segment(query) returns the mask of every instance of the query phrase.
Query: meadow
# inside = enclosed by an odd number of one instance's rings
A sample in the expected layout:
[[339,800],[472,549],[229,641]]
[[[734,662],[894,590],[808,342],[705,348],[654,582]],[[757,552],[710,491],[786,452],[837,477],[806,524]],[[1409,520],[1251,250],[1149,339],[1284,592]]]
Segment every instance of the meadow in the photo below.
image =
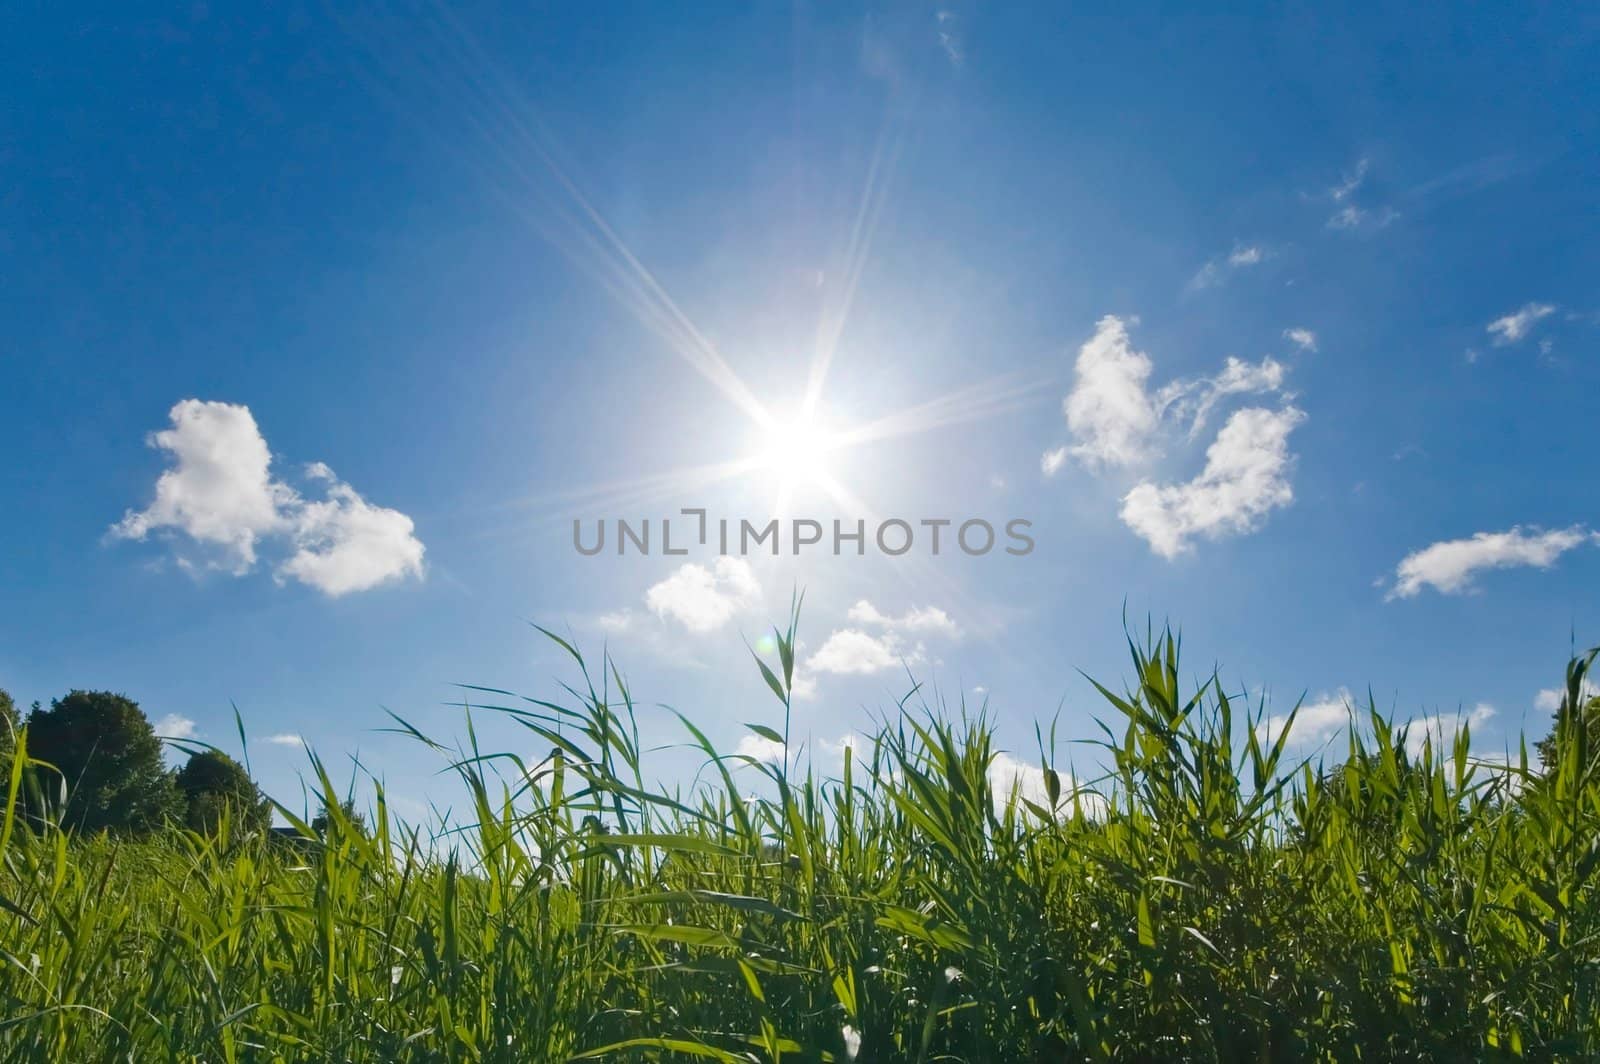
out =
[[[666,787],[647,778],[631,693],[610,661],[589,666],[570,645],[573,681],[555,701],[477,689],[473,708],[525,726],[541,761],[480,749],[470,728],[453,765],[473,803],[446,831],[403,826],[379,789],[365,826],[339,811],[340,789],[314,755],[311,766],[331,813],[320,836],[300,813],[278,808],[302,838],[170,829],[148,838],[78,837],[18,814],[27,736],[12,767],[0,848],[0,1061],[419,1061],[713,1060],[718,1061],[1418,1061],[1600,1059],[1600,760],[1584,702],[1593,652],[1572,662],[1548,756],[1475,757],[1468,732],[1415,743],[1371,709],[1315,764],[1291,757],[1290,730],[1265,734],[1262,709],[1229,696],[1218,681],[1186,682],[1176,637],[1158,631],[1130,639],[1126,684],[1103,688],[1102,777],[1076,780],[1052,759],[1056,736],[1039,731],[1038,789],[996,787],[994,722],[982,708],[944,706],[915,689],[827,774],[796,754],[769,760],[719,754],[689,716],[681,724],[706,764],[702,779]],[[776,750],[791,726],[794,620],[759,669],[775,699],[772,724],[750,727]],[[456,751],[396,719],[418,742]]]

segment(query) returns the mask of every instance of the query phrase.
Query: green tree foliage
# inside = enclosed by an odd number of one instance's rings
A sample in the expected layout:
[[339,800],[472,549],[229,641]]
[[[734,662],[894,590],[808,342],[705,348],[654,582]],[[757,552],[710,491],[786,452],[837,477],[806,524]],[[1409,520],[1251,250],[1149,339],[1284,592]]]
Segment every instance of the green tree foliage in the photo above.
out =
[[338,803],[339,817],[332,816],[330,804],[323,802],[319,812],[311,822],[312,829],[320,836],[326,837],[331,827],[346,825],[357,835],[367,835],[367,825],[365,815],[357,811],[353,799],[348,797]]
[[[1591,761],[1600,754],[1600,695],[1583,700],[1580,693],[1579,703],[1580,707],[1574,725],[1580,723],[1585,735],[1585,748]],[[1557,714],[1557,719],[1548,735],[1536,744],[1536,750],[1547,775],[1557,770],[1563,745],[1558,740],[1563,721],[1570,712],[1568,706],[1572,704],[1570,695],[1563,698],[1563,703]]]
[[[161,744],[137,703],[120,694],[75,690],[51,703],[48,709],[35,709],[28,718],[28,752],[31,759],[53,767],[36,766],[32,769],[35,817],[54,816],[62,826],[79,831],[148,831],[183,815],[182,801],[171,772],[163,765]],[[65,803],[59,800],[65,786]]]
[[11,754],[15,747],[15,734],[21,726],[21,719],[11,696],[5,689],[0,689],[0,769],[9,769]]
[[215,834],[226,812],[235,835],[251,832],[264,832],[271,823],[270,805],[242,765],[224,753],[212,749],[193,754],[177,775],[176,782],[186,804],[185,822],[189,828],[204,834]]

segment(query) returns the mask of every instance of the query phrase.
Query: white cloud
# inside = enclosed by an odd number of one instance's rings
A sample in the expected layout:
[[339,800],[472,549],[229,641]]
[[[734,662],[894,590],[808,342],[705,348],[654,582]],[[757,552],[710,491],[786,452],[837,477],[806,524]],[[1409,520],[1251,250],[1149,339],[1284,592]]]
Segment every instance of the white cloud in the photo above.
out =
[[308,745],[301,735],[293,733],[280,733],[263,737],[261,741],[271,745],[302,747]]
[[156,720],[152,726],[156,735],[164,738],[175,739],[194,739],[198,734],[196,721],[176,713],[169,713]]
[[[1536,709],[1552,714],[1558,711],[1567,693],[1565,688],[1541,689],[1535,696],[1534,703]],[[1600,688],[1586,678],[1580,691],[1580,704],[1585,703],[1600,694]]]
[[149,446],[167,452],[175,464],[158,477],[154,501],[144,511],[129,511],[111,531],[115,537],[142,540],[153,530],[175,529],[209,550],[208,567],[243,574],[255,565],[257,539],[280,531],[286,523],[281,509],[295,497],[292,491],[270,477],[271,453],[247,406],[187,399],[176,404],[168,413],[173,427],[149,435]]
[[1412,757],[1419,757],[1425,744],[1431,739],[1436,755],[1451,749],[1457,736],[1465,726],[1479,727],[1496,715],[1496,708],[1486,703],[1480,703],[1466,714],[1435,715],[1414,719],[1398,727],[1405,731],[1405,748]]
[[[1014,801],[1026,801],[1045,809],[1051,809],[1043,766],[1023,762],[1002,751],[994,754],[987,772],[993,802],[997,812],[1003,811],[1006,806]],[[1055,810],[1058,816],[1070,816],[1073,806],[1073,796],[1078,784],[1068,775],[1058,770],[1059,798]],[[1104,799],[1088,793],[1079,796],[1079,804],[1087,816],[1094,817],[1102,815],[1105,809]]]
[[1264,260],[1265,252],[1260,246],[1252,245],[1250,246],[1236,246],[1232,253],[1228,256],[1228,264],[1236,268],[1240,267],[1258,264]]
[[152,532],[172,531],[200,550],[199,560],[179,554],[180,565],[243,574],[255,567],[258,546],[267,539],[280,539],[293,546],[295,552],[275,569],[279,580],[293,578],[333,597],[422,573],[424,546],[414,535],[413,520],[396,510],[373,506],[320,461],[305,467],[308,479],[325,483],[323,500],[307,501],[292,486],[271,476],[271,452],[248,407],[186,398],[169,411],[172,428],[151,434],[149,445],[168,453],[174,464],[157,479],[155,499],[144,511],[130,511],[110,530],[112,537],[143,540]]
[[891,617],[880,612],[870,601],[864,599],[857,602],[847,613],[848,619],[859,623],[877,625],[893,630],[938,632],[953,636],[958,634],[957,626],[945,611],[936,607],[913,607],[900,617]]
[[1541,320],[1554,313],[1557,308],[1552,304],[1529,302],[1519,309],[1490,322],[1486,327],[1486,331],[1493,337],[1492,342],[1495,346],[1503,346],[1516,343],[1524,339]]
[[1095,334],[1081,346],[1077,359],[1075,387],[1063,402],[1068,425],[1078,443],[1070,451],[1091,467],[1134,465],[1151,455],[1150,440],[1158,425],[1158,413],[1145,388],[1153,366],[1148,356],[1132,348],[1124,320],[1109,314],[1098,321]]
[[734,751],[735,755],[748,757],[756,761],[772,764],[784,762],[786,750],[785,744],[758,735],[748,734],[741,738]]
[[1231,395],[1276,392],[1282,388],[1285,367],[1268,356],[1259,363],[1249,363],[1231,356],[1226,359],[1223,371],[1215,376],[1179,380],[1165,386],[1157,396],[1156,409],[1178,421],[1189,420],[1191,440],[1203,430],[1208,415],[1218,402]]
[[1586,542],[1600,541],[1600,537],[1579,526],[1545,532],[1534,528],[1527,531],[1518,526],[1504,532],[1478,532],[1470,538],[1438,542],[1406,556],[1396,568],[1396,584],[1386,597],[1390,599],[1412,597],[1427,586],[1447,595],[1473,590],[1475,576],[1482,570],[1529,566],[1543,569],[1552,566],[1562,554]]
[[1041,471],[1047,477],[1053,476],[1062,468],[1068,456],[1068,449],[1064,447],[1059,447],[1044,453],[1041,457]]
[[1147,481],[1139,483],[1124,497],[1121,516],[1125,524],[1148,542],[1157,554],[1171,559],[1189,548],[1191,539],[1198,535],[1213,539],[1254,531],[1272,510],[1290,505],[1294,494],[1288,478],[1295,461],[1288,448],[1288,435],[1306,417],[1299,409],[1288,407],[1277,411],[1260,408],[1241,409],[1230,416],[1208,449],[1205,469],[1192,481],[1175,485],[1158,485]]
[[817,681],[814,675],[797,665],[791,680],[791,698],[795,701],[810,701],[816,698],[818,691]]
[[860,629],[849,628],[834,631],[807,663],[812,672],[848,675],[867,675],[898,666],[902,660],[897,640],[892,633],[876,636]]
[[[163,739],[188,740],[196,739],[198,735],[196,722],[180,714],[170,713],[155,720],[152,725],[155,735]],[[164,744],[163,758],[170,766],[177,767],[190,755],[188,751],[176,745]]]
[[833,759],[842,760],[845,751],[849,749],[857,760],[870,744],[870,740],[854,732],[844,734],[837,739],[821,738],[817,740],[818,749]]
[[[1353,702],[1349,689],[1341,688],[1332,695],[1325,694],[1301,704],[1295,716],[1290,741],[1296,746],[1320,744],[1343,731],[1350,721]],[[1273,741],[1281,734],[1289,719],[1287,714],[1269,716],[1256,729],[1262,741]]]
[[[1348,689],[1340,688],[1336,694],[1322,696],[1303,704],[1295,718],[1289,742],[1291,748],[1300,751],[1321,746],[1347,731],[1353,720],[1359,726],[1365,726],[1367,718],[1358,710]],[[1495,708],[1486,703],[1480,703],[1467,713],[1439,714],[1418,718],[1395,725],[1395,732],[1405,731],[1405,749],[1413,757],[1419,755],[1425,742],[1431,737],[1436,751],[1449,746],[1465,724],[1478,728],[1496,715]],[[1271,716],[1258,727],[1258,734],[1264,743],[1273,741],[1280,735],[1289,718],[1286,714]]]
[[1285,329],[1283,336],[1296,345],[1301,351],[1317,352],[1317,342],[1315,334],[1311,330],[1301,327]]
[[[1174,380],[1152,397],[1146,388],[1153,366],[1147,355],[1132,348],[1124,320],[1106,315],[1079,353],[1075,386],[1064,402],[1069,427],[1079,442],[1069,451],[1092,468],[1135,465],[1157,455],[1156,436],[1163,422],[1187,423],[1191,442],[1202,431],[1215,407],[1229,396],[1283,392],[1286,368],[1269,356],[1255,364],[1230,356],[1216,375]],[[1268,512],[1293,502],[1288,476],[1295,461],[1287,446],[1287,435],[1306,417],[1302,411],[1289,405],[1277,411],[1257,407],[1234,412],[1208,449],[1205,469],[1189,483],[1163,486],[1144,480],[1123,497],[1122,520],[1168,558],[1187,550],[1189,538],[1199,534],[1213,538],[1256,530]],[[1059,467],[1059,452],[1051,452],[1042,463],[1047,473]]]
[[327,482],[325,500],[303,504],[294,515],[293,540],[298,550],[277,568],[278,576],[295,579],[332,597],[369,589],[409,576],[422,577],[425,546],[415,537],[413,519],[397,510],[372,505],[348,485],[338,480],[327,466],[316,462],[307,472],[312,478]]
[[759,605],[761,598],[759,585],[749,564],[745,560],[720,556],[712,569],[693,563],[684,564],[669,577],[649,588],[645,597],[646,605],[661,618],[671,617],[695,633],[706,633],[720,628],[738,614]]
[[[911,642],[909,636],[933,634],[956,639],[961,630],[945,611],[933,606],[913,607],[898,616],[886,614],[864,598],[856,602],[847,612],[847,620],[858,626],[835,630],[797,673],[814,682],[814,674],[868,675],[904,665],[915,665],[927,662],[926,649],[922,642]],[[867,628],[881,629],[876,634]]]
[[628,631],[632,626],[634,619],[632,611],[625,609],[601,614],[595,618],[595,625],[603,631],[612,634],[618,634]]

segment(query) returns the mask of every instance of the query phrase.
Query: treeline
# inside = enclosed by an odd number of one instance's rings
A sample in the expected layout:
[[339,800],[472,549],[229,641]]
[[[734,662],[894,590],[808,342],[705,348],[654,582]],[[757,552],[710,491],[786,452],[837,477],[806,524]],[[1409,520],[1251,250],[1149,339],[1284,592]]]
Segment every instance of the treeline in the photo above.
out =
[[[0,689],[0,774],[1,786],[16,786],[16,807],[25,824],[51,823],[78,833],[146,834],[175,823],[211,835],[227,818],[234,832],[265,832],[271,825],[272,805],[242,765],[222,751],[196,748],[180,768],[169,768],[163,757],[162,741],[136,701],[112,692],[75,690],[43,707],[36,702],[24,721],[9,693]],[[19,744],[25,744],[20,765],[16,765]]]

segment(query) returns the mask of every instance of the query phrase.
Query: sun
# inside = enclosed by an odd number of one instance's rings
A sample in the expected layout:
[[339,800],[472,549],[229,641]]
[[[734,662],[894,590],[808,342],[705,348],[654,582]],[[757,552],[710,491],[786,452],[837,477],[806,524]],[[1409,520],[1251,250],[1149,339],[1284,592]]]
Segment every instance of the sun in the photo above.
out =
[[837,445],[834,437],[810,417],[800,417],[789,421],[775,421],[766,429],[761,461],[763,468],[771,471],[783,486],[789,487],[822,481],[829,477],[824,462],[828,454]]

